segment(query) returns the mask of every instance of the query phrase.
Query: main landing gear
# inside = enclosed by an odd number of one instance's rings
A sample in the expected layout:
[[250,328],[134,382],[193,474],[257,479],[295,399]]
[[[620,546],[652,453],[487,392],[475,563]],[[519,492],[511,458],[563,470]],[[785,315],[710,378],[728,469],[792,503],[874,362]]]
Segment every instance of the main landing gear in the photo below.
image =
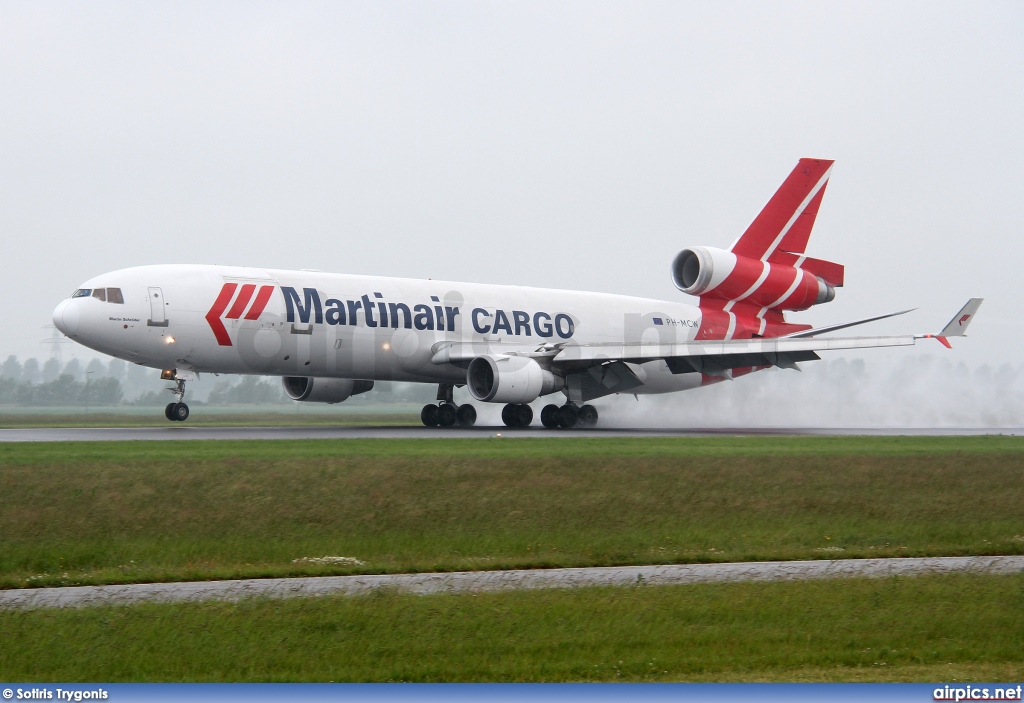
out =
[[541,413],[541,421],[544,427],[550,429],[560,428],[565,429],[593,427],[598,423],[598,411],[591,405],[585,405],[578,408],[574,403],[570,402],[560,407],[553,404],[545,406]]
[[421,422],[428,427],[452,427],[457,425],[461,427],[470,427],[475,424],[477,417],[476,409],[471,404],[456,405],[453,400],[454,384],[439,384],[437,399],[440,403],[425,405],[421,411]]
[[[421,422],[428,427],[470,427],[475,424],[477,417],[476,409],[470,404],[456,405],[453,399],[454,384],[439,384],[437,396],[438,403],[425,405],[421,411]],[[543,408],[540,419],[544,427],[550,429],[561,428],[565,429],[594,427],[598,421],[598,411],[591,405],[578,406],[571,401],[561,406],[550,404]],[[507,404],[502,409],[501,418],[506,427],[515,428],[529,427],[534,418],[534,412],[528,404]]]
[[[585,428],[596,426],[598,419],[598,412],[591,404],[579,407],[570,402],[560,407],[553,404],[545,406],[541,412],[541,422],[544,427],[550,429],[560,428],[569,429],[577,427]],[[509,404],[502,409],[502,420],[507,427],[526,427],[530,425],[534,416],[532,409],[529,405]]]
[[507,427],[527,427],[532,423],[534,415],[531,406],[524,404],[506,404],[502,410],[502,420]]
[[177,396],[177,402],[169,403],[165,408],[165,417],[171,421],[184,421],[188,419],[189,415],[189,408],[183,401],[185,393],[185,381],[180,379],[175,379],[176,387],[167,389]]

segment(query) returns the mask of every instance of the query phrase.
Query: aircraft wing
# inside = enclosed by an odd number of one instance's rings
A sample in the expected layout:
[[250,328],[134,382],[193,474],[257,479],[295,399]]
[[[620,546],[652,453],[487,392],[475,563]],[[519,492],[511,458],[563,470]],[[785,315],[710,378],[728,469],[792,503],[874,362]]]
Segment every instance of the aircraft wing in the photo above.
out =
[[663,359],[673,373],[702,373],[706,375],[729,377],[730,369],[763,366],[778,366],[784,368],[796,368],[796,362],[820,359],[817,351],[828,351],[915,345],[917,339],[933,337],[949,348],[948,336],[964,336],[967,327],[982,303],[982,298],[971,298],[940,333],[889,336],[829,337],[815,335],[909,312],[904,311],[850,323],[812,330],[787,337],[696,341],[671,344],[594,344],[563,346],[551,359],[552,365],[568,369],[583,368],[615,361],[639,363]]
[[707,375],[727,375],[727,371],[734,368],[762,366],[778,366],[792,369],[797,362],[818,359],[817,351],[823,351],[915,345],[915,335],[895,336],[816,338],[760,338],[736,340],[697,341],[671,344],[597,344],[564,346],[551,360],[553,367],[584,368],[613,361],[640,363],[664,359],[673,373],[703,373]]
[[962,336],[980,306],[982,299],[972,297],[939,334],[921,334],[845,337],[812,336],[900,314],[906,311],[845,324],[811,330],[787,337],[694,341],[666,344],[656,343],[603,343],[546,345],[534,351],[482,349],[476,344],[443,343],[436,345],[433,363],[467,363],[482,353],[502,353],[536,358],[555,368],[569,373],[615,362],[643,363],[663,359],[673,373],[700,373],[711,376],[730,377],[730,369],[764,366],[795,368],[797,362],[820,359],[816,352],[915,345],[917,339],[935,338],[949,348],[948,336]]
[[518,350],[482,349],[474,345],[447,343],[437,349],[433,359],[434,363],[467,363],[482,353],[494,353],[533,357],[563,371],[572,372],[617,361],[639,363],[664,359],[674,373],[700,372],[709,375],[722,375],[727,369],[760,366],[777,366],[794,369],[797,362],[818,359],[817,351],[914,345],[918,335],[866,337],[768,338],[696,341],[671,344],[647,343],[605,343],[558,345],[533,351]]

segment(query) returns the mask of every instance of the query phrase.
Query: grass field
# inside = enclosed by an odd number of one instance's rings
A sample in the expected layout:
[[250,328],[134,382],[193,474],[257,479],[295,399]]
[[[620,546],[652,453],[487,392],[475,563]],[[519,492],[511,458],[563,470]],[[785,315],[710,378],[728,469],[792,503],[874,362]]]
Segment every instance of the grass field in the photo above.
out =
[[901,579],[675,586],[421,596],[380,593],[366,597],[90,608],[75,610],[0,611],[0,681],[864,681],[1020,681],[1024,676],[1024,576],[958,576]]
[[[322,574],[820,558],[1024,553],[1024,439],[1008,437],[699,438],[259,441],[0,444],[0,588],[34,586]],[[328,556],[351,557],[361,564],[319,564],[303,560]]]

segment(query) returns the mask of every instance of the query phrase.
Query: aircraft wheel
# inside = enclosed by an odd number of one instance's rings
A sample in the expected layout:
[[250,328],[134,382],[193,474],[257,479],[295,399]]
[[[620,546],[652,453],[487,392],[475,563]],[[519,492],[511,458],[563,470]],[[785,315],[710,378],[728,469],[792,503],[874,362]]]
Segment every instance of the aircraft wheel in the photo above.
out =
[[543,426],[548,429],[554,429],[559,427],[558,415],[559,411],[559,407],[553,404],[548,404],[542,409],[540,418]]
[[565,429],[569,429],[573,428],[577,425],[579,418],[578,412],[575,406],[567,404],[558,409],[558,416],[559,426]]
[[421,421],[425,427],[436,427],[438,424],[438,406],[430,404],[423,407],[421,411]]
[[182,422],[188,419],[189,415],[189,407],[184,403],[172,403],[171,415],[173,420]]
[[474,407],[469,404],[465,404],[458,407],[457,412],[457,422],[460,427],[470,427],[475,424],[477,417],[477,413]]
[[455,405],[450,403],[444,403],[438,407],[437,414],[437,424],[442,427],[451,427],[455,425],[457,420],[457,409]]
[[594,427],[598,421],[598,411],[591,405],[584,405],[579,411],[578,415],[579,423],[584,427]]
[[173,402],[168,404],[165,408],[165,415],[166,419],[170,421],[174,421],[175,419],[172,414],[173,409],[175,405]]
[[507,404],[502,411],[502,420],[507,427],[526,427],[533,421],[533,412],[529,405],[521,404]]

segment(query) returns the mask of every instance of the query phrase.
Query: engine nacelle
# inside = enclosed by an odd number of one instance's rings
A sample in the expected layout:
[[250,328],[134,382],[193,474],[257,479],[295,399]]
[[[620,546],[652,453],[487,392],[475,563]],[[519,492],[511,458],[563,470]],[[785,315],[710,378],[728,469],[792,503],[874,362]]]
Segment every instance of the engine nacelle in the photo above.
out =
[[564,379],[541,367],[534,359],[527,357],[495,354],[477,357],[470,362],[467,372],[467,384],[472,395],[476,400],[487,402],[526,404],[543,395],[560,390],[564,387]]
[[711,247],[692,247],[683,250],[676,256],[672,264],[672,279],[678,289],[688,294],[699,296],[720,286],[736,268],[738,257],[731,252]]
[[672,262],[672,279],[678,289],[692,295],[730,301],[739,301],[756,306],[781,310],[800,310],[835,299],[835,289],[821,278],[803,269],[737,255],[732,252],[710,247],[691,247],[681,251]]
[[312,377],[282,377],[283,386],[288,397],[295,401],[306,402],[321,402],[331,404],[340,403],[352,396],[370,391],[374,385],[374,381],[332,378]]

